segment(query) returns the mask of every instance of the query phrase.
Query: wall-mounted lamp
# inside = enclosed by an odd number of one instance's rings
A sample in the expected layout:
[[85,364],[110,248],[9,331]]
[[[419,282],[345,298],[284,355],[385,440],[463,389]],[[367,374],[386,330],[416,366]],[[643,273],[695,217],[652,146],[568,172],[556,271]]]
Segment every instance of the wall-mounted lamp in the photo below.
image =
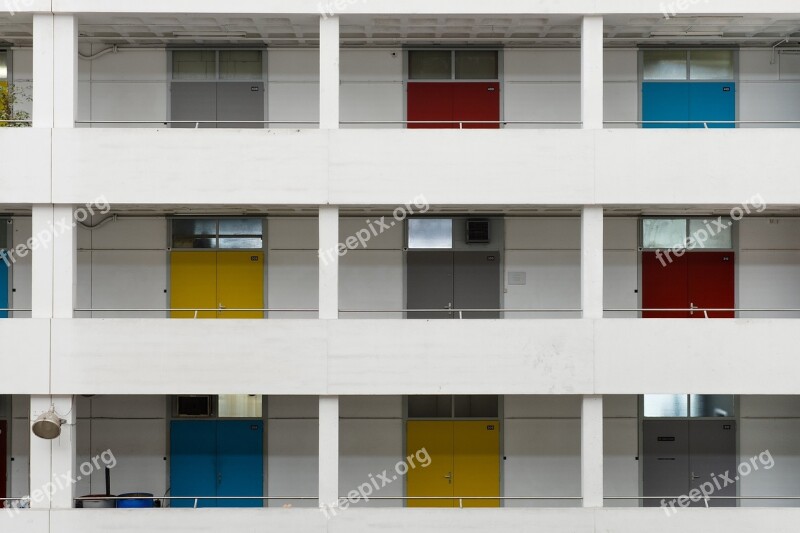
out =
[[54,407],[51,407],[51,409],[37,417],[32,426],[32,432],[38,437],[43,439],[52,440],[60,436],[61,432],[61,426],[67,421],[60,418],[56,413]]

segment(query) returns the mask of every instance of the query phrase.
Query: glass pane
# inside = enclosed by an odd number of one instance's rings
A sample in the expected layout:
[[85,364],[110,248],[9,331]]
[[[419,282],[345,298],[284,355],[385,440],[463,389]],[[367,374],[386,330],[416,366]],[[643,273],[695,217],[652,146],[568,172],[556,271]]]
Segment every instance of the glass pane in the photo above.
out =
[[467,396],[455,396],[455,417],[460,418],[495,418],[499,417],[498,396],[494,395],[471,395]]
[[178,80],[216,80],[216,52],[212,50],[177,50],[173,52],[172,59],[173,79]]
[[220,79],[225,80],[262,80],[262,56],[261,51],[255,50],[228,50],[226,51],[220,51]]
[[219,237],[219,248],[224,249],[261,249],[263,245],[261,237]]
[[219,395],[218,400],[218,416],[221,418],[262,418],[262,395],[253,395],[229,394],[227,395]]
[[11,221],[7,219],[0,219],[0,250],[7,249],[8,245],[8,230],[10,226]]
[[172,222],[172,248],[199,248],[204,249],[216,247],[216,240],[217,224],[215,220],[211,219],[174,219]]
[[498,55],[496,51],[455,51],[455,75],[456,79],[498,79]]
[[245,236],[258,236],[262,235],[262,220],[258,218],[245,218],[243,219],[220,219],[219,224],[219,232],[220,236],[232,235]]
[[448,249],[452,248],[453,239],[452,230],[452,219],[409,219],[408,224],[408,247],[411,249],[424,249],[428,248],[443,249]]
[[0,80],[5,81],[8,79],[7,52],[3,51],[0,51]]
[[451,406],[452,396],[425,395],[420,396],[408,396],[408,418],[452,418]]
[[689,249],[732,249],[732,219],[719,217],[718,218],[702,219],[689,219],[689,234],[693,241],[689,242]]
[[734,76],[733,57],[733,51],[729,50],[698,50],[690,52],[690,78],[693,80],[733,80]]
[[643,227],[642,234],[643,236],[642,245],[644,249],[663,249],[684,248],[686,243],[686,218],[670,219],[660,219],[643,219]]
[[649,50],[644,52],[644,80],[685,80],[687,77],[687,52],[679,50]]
[[688,416],[687,395],[655,394],[644,395],[644,417],[684,417]]
[[691,417],[732,417],[735,415],[734,410],[734,395],[690,395]]
[[449,51],[440,51],[409,51],[409,79],[452,79],[452,53]]

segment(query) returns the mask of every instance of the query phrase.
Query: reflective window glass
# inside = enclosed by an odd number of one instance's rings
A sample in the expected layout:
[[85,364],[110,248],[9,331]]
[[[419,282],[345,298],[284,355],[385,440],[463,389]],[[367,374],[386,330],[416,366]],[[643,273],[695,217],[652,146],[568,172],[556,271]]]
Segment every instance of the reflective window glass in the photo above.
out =
[[494,51],[471,50],[455,51],[455,75],[456,79],[491,80],[498,78],[498,53]]
[[453,244],[452,219],[421,219],[409,219],[408,224],[408,247],[411,249],[451,249]]
[[442,395],[421,395],[417,396],[408,396],[408,418],[450,418],[452,415],[452,396]]
[[[698,219],[689,219],[689,235],[693,240],[689,242],[689,249],[732,249],[732,220],[728,218],[716,217],[718,218]],[[719,225],[723,225],[721,230]]]
[[690,396],[690,417],[732,417],[735,415],[734,408],[734,395],[696,395],[694,394]]
[[218,418],[262,418],[262,395],[227,394],[218,396]]
[[663,249],[684,248],[686,243],[687,222],[685,218],[668,219],[662,218],[647,218],[642,220],[642,247],[645,249]]
[[690,79],[695,80],[733,80],[734,76],[734,59],[733,51],[729,50],[694,50],[690,52]]
[[687,52],[680,50],[648,50],[644,52],[644,69],[643,76],[644,80],[687,80]]
[[0,81],[6,81],[8,78],[7,51],[0,51]]
[[409,61],[409,79],[425,79],[429,80],[440,79],[452,79],[452,51],[428,50],[418,50],[416,51],[409,51],[408,55]]
[[688,417],[688,397],[685,395],[663,394],[648,394],[644,396],[644,417]]
[[176,50],[172,52],[172,71],[173,79],[178,80],[216,80],[216,51],[212,50]]
[[224,50],[219,52],[220,72],[220,79],[225,80],[261,80],[263,67],[262,60],[262,52],[257,50]]

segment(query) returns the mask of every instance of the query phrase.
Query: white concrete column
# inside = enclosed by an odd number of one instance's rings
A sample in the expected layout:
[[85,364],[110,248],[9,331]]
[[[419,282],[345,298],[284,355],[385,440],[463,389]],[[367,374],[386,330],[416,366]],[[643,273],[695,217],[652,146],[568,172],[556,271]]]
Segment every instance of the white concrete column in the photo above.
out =
[[32,104],[33,126],[48,128],[54,127],[65,128],[72,128],[77,115],[78,95],[78,28],[76,16],[70,15],[33,14],[33,100]]
[[603,208],[599,206],[584,206],[581,218],[581,302],[584,318],[598,319],[603,317],[603,262],[604,258],[603,229]]
[[340,115],[340,31],[339,16],[325,16],[320,17],[320,129],[339,129]]
[[581,56],[581,113],[584,129],[603,129],[603,78],[604,74],[603,65],[603,16],[584,16],[582,23]]
[[41,414],[54,407],[57,415],[66,421],[61,427],[61,435],[52,441],[37,437],[31,431],[30,440],[30,495],[32,508],[46,509],[50,508],[59,509],[72,508],[75,495],[75,486],[81,475],[76,469],[76,412],[74,396],[31,396],[30,415],[31,427],[34,420]]
[[319,208],[319,319],[338,319],[339,313],[339,256],[338,252],[339,242],[339,208],[334,206],[324,206]]
[[[32,211],[32,238],[24,245],[25,253],[32,253],[32,317],[37,318],[73,318],[77,299],[77,231],[73,207],[68,205],[34,205]],[[19,255],[24,253],[14,250]]]
[[596,395],[586,395],[582,400],[581,437],[581,471],[583,507],[603,507],[603,397]]
[[339,396],[319,396],[319,507],[338,507],[339,473]]

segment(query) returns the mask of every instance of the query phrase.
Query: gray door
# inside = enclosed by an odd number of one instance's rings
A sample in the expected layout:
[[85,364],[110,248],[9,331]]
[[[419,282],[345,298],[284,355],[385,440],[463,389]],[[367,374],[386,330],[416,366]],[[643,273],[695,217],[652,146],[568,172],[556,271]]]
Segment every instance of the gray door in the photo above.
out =
[[[736,426],[733,420],[697,420],[678,419],[674,420],[643,420],[643,496],[660,497],[656,500],[644,500],[644,507],[661,507],[661,498],[666,498],[668,505],[672,499],[688,495],[691,490],[699,488],[703,483],[711,482],[713,486],[712,496],[736,496],[735,484],[724,485],[723,474],[733,480],[736,475]],[[708,506],[721,507],[736,506],[735,500],[713,500],[708,501]],[[705,507],[705,501],[689,503],[696,507]],[[720,487],[714,483],[715,475]]]
[[236,121],[263,121],[265,116],[264,111],[264,84],[260,82],[219,82],[217,86],[217,120],[223,122],[217,127],[228,128],[263,128],[265,124],[249,124]]
[[[676,498],[688,494],[689,488],[689,421],[684,419],[677,420],[646,420],[642,421],[643,431],[643,497]],[[661,507],[661,499],[645,499],[643,506],[648,507]]]
[[[499,252],[454,252],[454,309],[500,309],[500,279]],[[462,319],[474,319],[499,318],[499,312],[475,312],[473,313],[463,313]]]
[[[453,252],[427,251],[408,251],[407,256],[407,309],[443,309],[452,308],[453,300]],[[452,318],[452,313],[442,312],[408,312],[408,319],[437,319]]]
[[[217,121],[217,82],[172,82],[171,87],[171,120],[182,121]],[[195,128],[195,124],[171,124],[171,127]],[[215,128],[215,124],[200,124],[200,128]]]
[[[714,488],[713,496],[736,496],[736,426],[733,420],[691,420],[689,426],[690,458],[690,490],[698,488],[704,483],[710,482]],[[733,499],[709,500],[709,506],[720,507],[735,507],[737,502]],[[702,501],[690,504],[694,506],[705,507],[705,502]],[[724,474],[732,481],[726,485],[725,478],[720,474]],[[718,483],[714,483],[714,474]]]

